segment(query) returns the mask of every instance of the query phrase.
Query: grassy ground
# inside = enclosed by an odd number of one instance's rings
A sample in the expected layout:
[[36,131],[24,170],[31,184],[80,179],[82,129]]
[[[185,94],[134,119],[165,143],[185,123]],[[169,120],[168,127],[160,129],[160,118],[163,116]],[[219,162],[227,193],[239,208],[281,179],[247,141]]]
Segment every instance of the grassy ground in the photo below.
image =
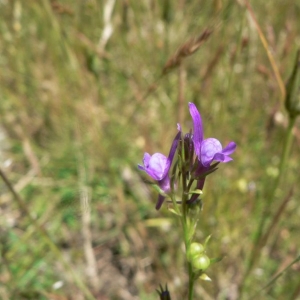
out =
[[[282,85],[291,72],[296,52],[300,46],[299,29],[300,2],[295,0],[251,1],[252,9],[242,1],[189,1],[67,0],[55,1],[1,0],[0,5],[0,154],[2,175],[10,182],[1,181],[0,220],[0,299],[158,299],[155,289],[167,283],[173,299],[185,299],[186,275],[181,234],[165,206],[158,213],[154,208],[157,194],[144,181],[136,166],[141,162],[144,151],[168,153],[179,120],[186,132],[192,127],[187,105],[189,101],[196,103],[203,117],[205,136],[219,138],[224,144],[234,139],[238,146],[233,162],[223,166],[207,180],[203,195],[204,207],[196,236],[200,241],[212,233],[209,249],[210,256],[224,256],[222,261],[212,266],[207,272],[213,282],[199,281],[196,287],[196,299],[248,299],[265,286],[277,275],[282,275],[252,299],[300,299],[299,263],[290,264],[299,256],[299,187],[300,133],[297,121],[293,133],[293,144],[287,167],[275,195],[271,197],[278,174],[288,121],[283,105],[284,93]],[[186,41],[201,34],[207,28],[213,32],[201,46],[199,50],[182,61],[180,65],[163,73],[165,64]],[[256,253],[257,237],[262,219],[265,219],[263,233],[270,231]],[[261,41],[265,37],[267,48]]]

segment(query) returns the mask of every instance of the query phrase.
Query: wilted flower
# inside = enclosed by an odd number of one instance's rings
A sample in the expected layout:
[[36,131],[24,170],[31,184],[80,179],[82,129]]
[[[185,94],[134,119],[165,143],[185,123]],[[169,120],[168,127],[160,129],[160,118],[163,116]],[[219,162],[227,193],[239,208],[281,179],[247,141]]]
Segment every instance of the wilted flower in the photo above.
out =
[[[163,192],[167,194],[171,191],[171,185],[170,181],[169,172],[177,147],[180,137],[181,133],[179,131],[174,139],[169,153],[168,157],[167,157],[160,153],[156,153],[151,156],[148,152],[144,154],[143,162],[144,166],[138,165],[139,169],[144,171],[157,182],[160,188]],[[166,197],[160,194],[156,205],[156,209],[160,208],[165,198]]]

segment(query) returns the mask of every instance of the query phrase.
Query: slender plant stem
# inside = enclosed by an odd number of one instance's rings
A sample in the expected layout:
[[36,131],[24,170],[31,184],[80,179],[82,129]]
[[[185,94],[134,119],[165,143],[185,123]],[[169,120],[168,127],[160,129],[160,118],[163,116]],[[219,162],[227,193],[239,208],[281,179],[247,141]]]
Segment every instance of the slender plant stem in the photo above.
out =
[[194,296],[194,279],[192,265],[189,261],[188,265],[189,279],[189,298],[187,299],[192,300],[193,300]]
[[[182,223],[184,234],[184,238],[186,250],[186,253],[188,253],[190,246],[190,234],[189,232],[191,224],[189,222],[187,214],[188,212],[187,199],[188,201],[188,192],[190,187],[187,183],[187,179],[185,173],[186,172],[183,172],[182,177],[183,190],[182,197],[182,210],[183,214],[182,217]],[[189,277],[188,292],[188,300],[192,300],[193,299],[194,291],[194,287],[193,268],[191,262],[188,261],[188,273]]]
[[[273,201],[275,197],[276,193],[281,181],[284,174],[287,163],[288,158],[290,154],[292,144],[293,136],[293,129],[295,122],[296,118],[290,118],[289,120],[289,124],[286,132],[283,150],[282,153],[279,168],[279,172],[277,177],[276,177],[270,197],[267,197],[266,202],[266,207],[265,214],[262,216],[261,221],[261,227],[260,225],[261,231],[262,231],[265,224],[270,215],[270,205]],[[260,236],[257,238],[260,238],[261,234]]]
[[[289,269],[296,263],[300,261],[300,256],[298,256],[286,267],[274,277],[262,288],[258,291],[252,296],[249,298],[248,299],[248,300],[257,299],[257,296],[261,294],[263,291],[267,289],[272,285]],[[294,298],[289,298],[292,299]]]
[[265,212],[262,216],[261,221],[259,226],[260,234],[258,235],[258,239],[260,239],[265,224],[270,215],[270,205],[273,201],[275,197],[278,188],[284,174],[285,169],[290,152],[292,143],[293,136],[293,132],[292,132],[295,122],[296,118],[290,118],[289,120],[289,124],[286,133],[285,138],[284,145],[280,161],[279,170],[278,176],[276,178],[273,187],[271,191],[271,195],[266,199],[266,206]]
[[[244,276],[243,285],[246,280],[257,262],[259,261],[261,250],[267,242],[269,235],[263,235],[265,225],[271,214],[271,210],[270,209],[271,205],[274,201],[276,194],[278,188],[283,177],[287,163],[289,155],[290,155],[293,138],[293,129],[296,119],[291,117],[289,119],[289,124],[286,132],[284,144],[279,167],[279,172],[276,178],[272,189],[270,195],[266,197],[264,213],[261,215],[261,219],[259,223],[257,232],[255,245],[250,258],[249,261],[248,267]],[[243,291],[241,286],[240,293]]]
[[[194,291],[194,283],[193,272],[193,268],[191,262],[188,261],[188,274],[189,278],[188,289],[188,300],[192,300],[193,299]],[[182,217],[182,224],[184,235],[184,240],[186,249],[186,253],[188,253],[190,245],[189,231],[189,227],[187,223],[187,219],[183,219]]]
[[267,55],[272,68],[276,79],[280,90],[281,92],[281,96],[280,100],[281,100],[283,105],[283,103],[285,98],[286,92],[285,86],[282,78],[280,74],[279,69],[277,65],[273,55],[271,51],[266,38],[257,20],[254,12],[248,0],[245,0],[245,4],[250,15],[255,25],[260,39],[262,43]]
[[86,186],[87,178],[87,174],[85,162],[85,158],[83,153],[82,146],[79,124],[78,124],[76,132],[76,146],[78,176],[78,184],[80,188],[80,202],[82,210],[82,218],[81,216],[82,224],[82,232],[83,248],[85,256],[87,266],[86,267],[86,275],[93,289],[93,291],[97,291],[98,286],[100,281],[98,275],[97,266],[97,262],[93,248],[92,244],[91,223],[91,209],[89,203],[89,199],[90,197],[87,185]]
[[184,96],[185,78],[185,70],[184,65],[182,62],[179,64],[178,73],[178,81],[179,79],[178,86],[178,118],[177,116],[178,122],[179,124],[183,124],[184,118],[184,113],[183,115],[184,109]]

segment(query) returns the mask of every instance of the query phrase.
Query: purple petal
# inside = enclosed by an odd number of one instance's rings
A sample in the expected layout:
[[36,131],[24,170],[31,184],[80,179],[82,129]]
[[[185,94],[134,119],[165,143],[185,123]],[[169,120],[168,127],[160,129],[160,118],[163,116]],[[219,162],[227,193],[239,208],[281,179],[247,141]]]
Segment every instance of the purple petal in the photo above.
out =
[[180,133],[182,131],[181,126],[178,122],[177,124],[177,129]]
[[138,168],[143,171],[146,171],[144,167],[143,166],[138,164]]
[[162,180],[158,181],[158,184],[161,189],[162,190],[166,193],[168,193],[170,191],[171,187],[170,182],[170,178],[168,174],[167,174]]
[[156,153],[151,156],[149,153],[145,153],[143,160],[144,166],[138,165],[138,169],[145,171],[146,173],[160,184],[162,189],[166,192],[170,190],[170,180],[168,176],[167,176],[177,149],[178,142],[181,136],[181,132],[178,132],[173,141],[168,157],[167,157],[160,153]]
[[148,166],[144,166],[146,167],[146,171],[152,178],[156,180],[160,180],[164,178],[168,160],[163,154],[159,153],[154,153],[156,154],[153,154],[148,162]]
[[236,147],[236,143],[234,142],[230,142],[222,151],[223,154],[228,155],[232,154],[235,151]]
[[222,161],[225,163],[229,162],[233,160],[230,156],[225,156],[224,160]]
[[214,159],[216,153],[221,153],[222,151],[222,146],[220,142],[216,139],[214,138],[208,138],[203,141],[201,145],[201,162],[203,165],[204,166],[209,166],[209,165]]
[[143,162],[145,167],[147,168],[149,166],[149,162],[151,158],[151,155],[150,154],[146,152],[144,155]]
[[162,178],[163,178],[167,175],[172,164],[172,163],[175,153],[176,152],[178,143],[181,136],[181,132],[178,132],[174,139],[168,156],[165,170]]
[[193,122],[193,138],[195,151],[198,157],[200,157],[201,149],[200,149],[202,141],[203,141],[203,129],[201,116],[196,107],[193,103],[190,102],[189,105],[189,109]]
[[222,153],[216,153],[213,158],[212,160],[213,160],[221,162],[226,163],[233,160],[230,156],[225,155]]
[[222,153],[215,153],[215,155],[214,155],[212,160],[218,161],[221,162],[225,162],[226,159],[231,157],[227,156],[226,156]]
[[155,208],[157,209],[155,210],[159,210],[163,203],[165,198],[165,196],[159,194],[157,203]]

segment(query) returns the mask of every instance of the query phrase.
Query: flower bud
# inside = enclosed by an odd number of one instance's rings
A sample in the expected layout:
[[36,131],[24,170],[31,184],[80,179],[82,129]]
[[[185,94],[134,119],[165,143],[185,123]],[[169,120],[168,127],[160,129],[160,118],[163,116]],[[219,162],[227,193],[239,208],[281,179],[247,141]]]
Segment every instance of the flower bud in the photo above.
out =
[[193,155],[194,149],[193,138],[193,134],[189,133],[185,134],[184,139],[184,143],[185,151],[188,155],[189,154]]
[[171,300],[171,297],[169,292],[168,289],[167,284],[164,289],[160,283],[160,290],[158,289],[156,290],[160,297],[160,300]]
[[190,171],[191,167],[192,167],[194,152],[193,136],[191,133],[187,133],[184,137],[183,141],[184,151],[184,157],[186,164],[186,171]]
[[207,255],[203,254],[202,254],[193,258],[192,262],[191,262],[192,264],[195,269],[204,270],[208,268],[210,264],[210,260]]
[[296,59],[294,65],[293,70],[287,82],[286,87],[286,93],[285,106],[291,118],[295,118],[296,117],[300,114],[300,50],[297,51]]

